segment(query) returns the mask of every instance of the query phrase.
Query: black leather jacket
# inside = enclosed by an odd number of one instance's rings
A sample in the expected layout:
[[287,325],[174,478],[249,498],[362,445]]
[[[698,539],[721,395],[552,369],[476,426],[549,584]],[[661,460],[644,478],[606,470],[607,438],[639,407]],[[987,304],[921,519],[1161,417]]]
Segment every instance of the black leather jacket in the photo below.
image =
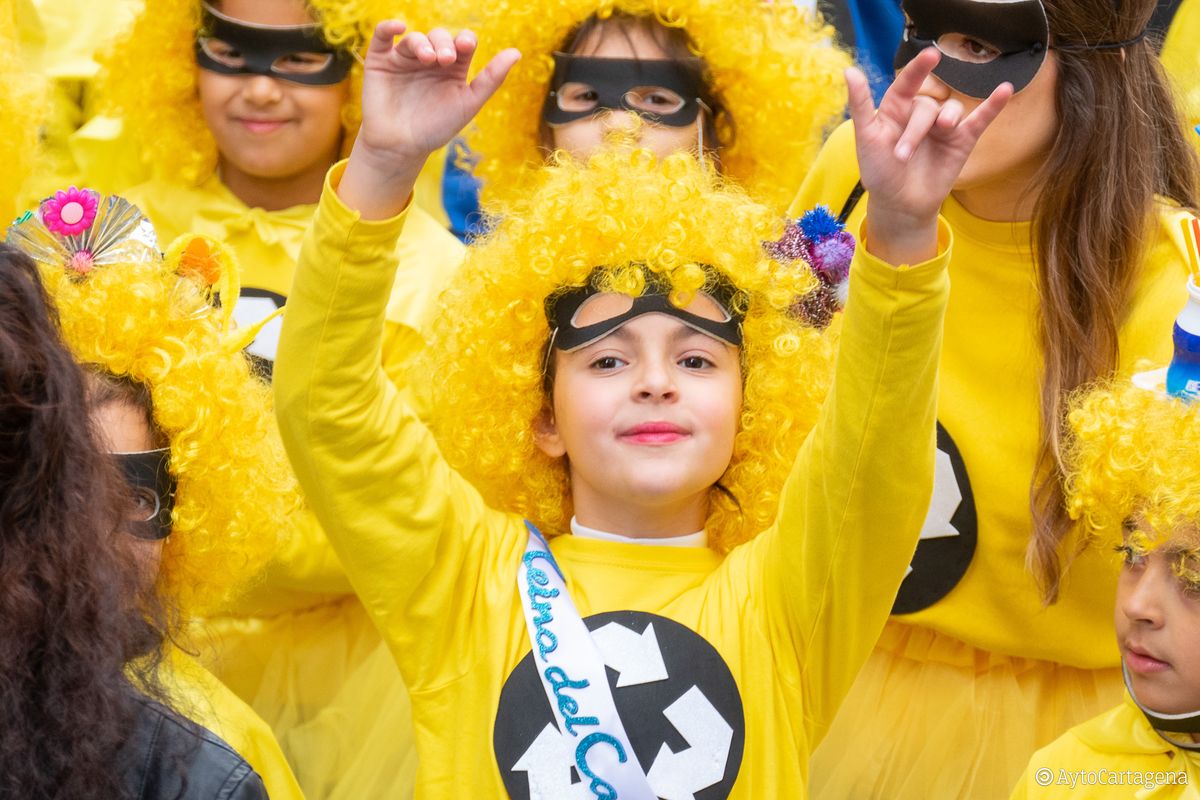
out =
[[133,800],[260,800],[268,797],[262,779],[245,760],[225,742],[210,731],[193,723],[155,702],[138,698],[139,709],[130,734],[120,753],[127,796]]

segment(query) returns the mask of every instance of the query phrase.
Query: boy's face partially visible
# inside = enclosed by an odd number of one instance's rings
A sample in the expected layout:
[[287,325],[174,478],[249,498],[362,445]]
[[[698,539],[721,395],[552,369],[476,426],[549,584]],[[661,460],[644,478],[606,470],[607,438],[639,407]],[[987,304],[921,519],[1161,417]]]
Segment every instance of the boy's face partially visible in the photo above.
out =
[[634,318],[598,341],[571,352],[553,351],[556,362],[551,416],[539,433],[539,446],[551,456],[568,456],[576,514],[582,524],[628,535],[646,534],[644,526],[661,511],[675,515],[687,533],[702,528],[707,511],[708,491],[726,470],[732,457],[743,397],[739,349],[663,313],[648,313]]
[[[274,76],[255,74],[223,74],[200,67],[197,80],[203,114],[220,150],[220,168],[223,181],[237,192],[237,187],[252,185],[285,185],[288,181],[315,175],[318,182],[339,154],[342,135],[341,110],[347,98],[348,79],[332,85],[305,85]],[[266,25],[302,25],[314,22],[302,0],[223,0],[212,5],[221,13],[238,21]],[[207,45],[217,56],[235,63],[240,56],[236,46],[213,38]],[[291,56],[294,68],[305,70],[304,59],[316,62],[320,54],[297,53]],[[301,198],[278,206],[297,205]]]
[[1118,581],[1115,621],[1119,647],[1138,701],[1150,710],[1164,714],[1181,714],[1200,710],[1200,588],[1185,581],[1175,571],[1180,555],[1168,545],[1143,555],[1127,546],[1123,550],[1126,559]]

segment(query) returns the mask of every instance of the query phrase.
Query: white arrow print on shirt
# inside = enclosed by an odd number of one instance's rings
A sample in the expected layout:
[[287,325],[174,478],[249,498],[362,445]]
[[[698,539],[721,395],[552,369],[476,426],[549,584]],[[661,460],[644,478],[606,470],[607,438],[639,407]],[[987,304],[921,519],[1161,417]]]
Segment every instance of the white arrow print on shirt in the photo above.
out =
[[575,763],[574,753],[566,741],[553,724],[547,724],[535,740],[512,768],[512,772],[527,772],[530,800],[587,800],[590,794],[587,783],[582,782],[572,785],[571,770]]
[[[273,298],[245,296],[238,299],[233,312],[233,317],[239,327],[245,328],[256,324],[276,311],[278,307]],[[282,319],[278,318],[268,323],[259,333],[255,340],[246,350],[252,354],[273,362],[275,360],[279,338],[282,327]]]
[[[936,452],[934,484],[930,506],[919,537],[922,540],[957,537],[962,534],[950,523],[963,498],[949,455],[940,449]],[[906,572],[906,577],[914,570],[910,565]]]
[[647,775],[650,785],[658,797],[664,800],[695,800],[694,793],[718,783],[724,776],[734,731],[698,688],[694,686],[665,710],[664,714],[689,744],[688,748],[675,754],[663,743]]
[[668,675],[653,626],[649,624],[641,635],[615,622],[611,622],[592,632],[591,636],[602,656],[606,665],[620,674],[615,688],[644,684],[668,679]]

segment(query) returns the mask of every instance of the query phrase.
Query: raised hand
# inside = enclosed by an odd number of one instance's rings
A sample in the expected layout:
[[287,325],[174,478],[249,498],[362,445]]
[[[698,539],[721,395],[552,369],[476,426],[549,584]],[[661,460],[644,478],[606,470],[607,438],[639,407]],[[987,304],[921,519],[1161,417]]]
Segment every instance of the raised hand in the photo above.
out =
[[1005,106],[1013,92],[1010,84],[1004,83],[967,116],[961,103],[952,98],[942,102],[918,92],[939,61],[940,53],[929,47],[904,67],[875,110],[867,80],[857,69],[848,70],[849,106],[855,130],[861,181],[869,193],[867,223],[867,250],[892,264],[915,263],[934,257],[937,249],[937,214],[984,131]]
[[412,32],[393,45],[395,38],[405,33],[404,22],[385,21],[377,26],[364,61],[362,108],[363,121],[339,189],[343,201],[369,219],[389,217],[401,210],[428,155],[446,144],[466,126],[485,102],[494,94],[521,55],[511,48],[498,54],[470,83],[466,79],[477,45],[474,34],[466,30],[453,37],[448,30],[437,28],[427,34]]

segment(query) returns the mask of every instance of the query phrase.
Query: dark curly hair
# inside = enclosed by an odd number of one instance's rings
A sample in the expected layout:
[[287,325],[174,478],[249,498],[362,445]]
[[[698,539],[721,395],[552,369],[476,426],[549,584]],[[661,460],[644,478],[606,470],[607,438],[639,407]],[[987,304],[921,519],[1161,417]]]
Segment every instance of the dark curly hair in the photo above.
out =
[[139,591],[137,563],[121,530],[127,501],[122,479],[89,424],[84,376],[60,338],[57,315],[48,300],[33,262],[20,251],[0,244],[0,721],[0,798],[111,798],[122,794],[119,752],[135,713],[138,694],[150,693],[162,641],[161,615]]

